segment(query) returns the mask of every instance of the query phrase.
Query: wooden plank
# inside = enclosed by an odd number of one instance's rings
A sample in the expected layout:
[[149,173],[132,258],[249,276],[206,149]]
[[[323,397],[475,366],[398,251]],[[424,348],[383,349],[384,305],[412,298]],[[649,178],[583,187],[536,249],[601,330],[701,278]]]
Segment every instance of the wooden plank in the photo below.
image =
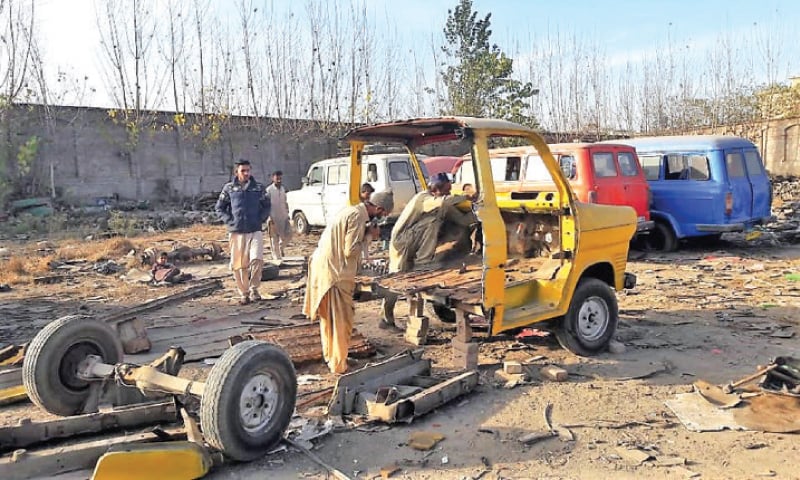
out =
[[0,427],[0,451],[6,451],[18,448],[26,447],[50,440],[138,426],[165,423],[171,423],[177,421],[177,415],[174,402],[161,402],[120,408],[105,412],[101,412],[84,415],[71,416],[50,421],[32,422],[23,418],[16,426],[6,427]]
[[191,287],[177,293],[149,301],[137,306],[124,309],[123,311],[101,317],[100,320],[109,323],[116,323],[133,318],[143,313],[158,309],[170,304],[188,299],[209,293],[222,287],[222,281],[218,279],[213,280]]
[[[20,450],[0,458],[0,477],[4,480],[22,480],[34,477],[44,477],[48,478],[62,473],[85,469],[90,469],[94,467],[98,459],[112,447],[129,444],[152,442],[160,439],[155,433],[141,433],[88,441],[67,446],[58,446],[34,451]],[[168,433],[180,436],[181,429],[171,429]]]
[[[318,323],[313,322],[293,326],[279,327],[266,330],[253,331],[243,337],[266,341],[277,345],[284,349],[295,364],[322,359],[322,349]],[[349,350],[350,355],[357,358],[371,355],[375,353],[375,349],[361,333],[353,328]]]

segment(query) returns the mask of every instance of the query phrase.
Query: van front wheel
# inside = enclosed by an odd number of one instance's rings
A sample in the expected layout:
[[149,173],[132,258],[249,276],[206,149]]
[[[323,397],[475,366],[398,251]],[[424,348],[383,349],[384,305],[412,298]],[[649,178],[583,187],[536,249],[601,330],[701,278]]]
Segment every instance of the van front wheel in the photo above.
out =
[[618,319],[618,306],[615,294],[611,287],[601,280],[594,278],[588,278],[580,281],[573,295],[572,301],[566,314],[562,319],[560,327],[556,329],[556,337],[562,347],[577,355],[584,356],[590,356],[598,353],[606,349],[616,330]]
[[302,212],[296,212],[293,216],[293,226],[296,233],[304,235],[309,233],[310,227],[306,217]]

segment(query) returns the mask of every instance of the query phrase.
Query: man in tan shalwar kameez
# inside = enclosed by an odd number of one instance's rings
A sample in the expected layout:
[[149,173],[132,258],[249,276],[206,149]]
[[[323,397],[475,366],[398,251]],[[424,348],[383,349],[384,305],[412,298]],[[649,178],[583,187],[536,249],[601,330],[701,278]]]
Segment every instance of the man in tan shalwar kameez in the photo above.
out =
[[281,260],[284,255],[284,247],[291,239],[292,233],[286,191],[285,187],[282,184],[282,171],[278,170],[272,174],[272,184],[266,188],[267,195],[269,195],[271,204],[270,215],[267,221],[267,228],[269,235],[272,260]]
[[355,277],[367,242],[379,237],[379,229],[368,225],[373,218],[385,215],[392,211],[393,203],[391,192],[381,192],[374,195],[370,201],[351,206],[342,211],[333,222],[326,227],[322,234],[317,248],[309,261],[307,285],[303,313],[312,320],[319,318],[323,356],[331,372],[339,374],[345,373],[347,369],[347,358],[355,311],[353,296],[355,285]]
[[[389,248],[389,273],[406,272],[425,264],[434,262],[438,245],[450,241],[467,241],[471,226],[477,223],[477,218],[471,210],[464,212],[455,206],[469,199],[464,196],[450,194],[452,185],[447,174],[441,173],[430,178],[428,190],[416,194],[405,207],[392,230]],[[378,326],[385,329],[396,329],[394,312],[397,296],[393,294],[387,294],[383,301],[383,317]]]

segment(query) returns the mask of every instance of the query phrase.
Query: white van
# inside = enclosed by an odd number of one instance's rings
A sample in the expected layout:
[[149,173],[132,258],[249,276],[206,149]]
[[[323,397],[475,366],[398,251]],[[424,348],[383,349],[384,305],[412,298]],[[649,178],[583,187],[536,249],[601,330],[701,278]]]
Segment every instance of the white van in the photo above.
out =
[[[323,227],[348,205],[349,171],[350,157],[337,157],[316,162],[311,165],[306,176],[302,178],[302,189],[287,192],[287,201],[294,228],[297,233],[306,234],[311,227]],[[362,183],[371,183],[376,193],[389,189],[393,190],[394,208],[389,217],[390,221],[397,218],[411,197],[421,190],[421,184],[412,165],[408,154],[397,153],[395,154],[369,154],[363,156]],[[423,176],[428,177],[423,161],[424,156],[418,155]]]

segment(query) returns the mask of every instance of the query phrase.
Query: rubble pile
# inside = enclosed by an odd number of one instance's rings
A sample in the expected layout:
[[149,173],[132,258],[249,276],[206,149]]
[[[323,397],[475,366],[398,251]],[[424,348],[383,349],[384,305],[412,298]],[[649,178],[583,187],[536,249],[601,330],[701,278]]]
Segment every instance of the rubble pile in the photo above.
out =
[[773,191],[773,196],[775,201],[784,202],[793,202],[800,201],[800,178],[795,176],[773,176],[771,179]]

